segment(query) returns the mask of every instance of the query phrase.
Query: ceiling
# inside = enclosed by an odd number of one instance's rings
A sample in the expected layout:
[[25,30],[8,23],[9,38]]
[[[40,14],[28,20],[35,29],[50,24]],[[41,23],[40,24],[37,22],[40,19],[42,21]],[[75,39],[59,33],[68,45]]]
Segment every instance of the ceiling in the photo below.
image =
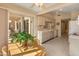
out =
[[53,6],[57,4],[58,3],[44,3],[42,7],[40,8],[35,5],[35,3],[16,3],[16,5],[26,8],[27,8],[37,13],[41,12],[42,10],[50,7],[51,6]]
[[79,3],[73,3],[73,4],[66,7],[60,8],[63,10],[58,9],[53,11],[58,11],[66,13],[72,12],[76,12],[79,11]]
[[[64,12],[72,12],[79,11],[79,3],[43,3],[43,6],[41,8],[37,7],[34,3],[15,3],[15,5],[17,5],[30,10],[34,12],[38,15],[50,12],[50,13],[57,12],[61,12],[59,11]],[[60,10],[61,9],[63,10]]]

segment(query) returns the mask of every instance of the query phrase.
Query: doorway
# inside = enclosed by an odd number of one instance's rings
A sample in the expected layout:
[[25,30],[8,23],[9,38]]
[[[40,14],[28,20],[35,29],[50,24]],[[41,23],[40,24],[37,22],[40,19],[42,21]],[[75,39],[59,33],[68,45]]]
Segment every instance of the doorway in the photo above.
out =
[[68,19],[64,19],[62,20],[61,21],[61,36],[66,36],[64,35],[68,36],[69,28],[69,20]]

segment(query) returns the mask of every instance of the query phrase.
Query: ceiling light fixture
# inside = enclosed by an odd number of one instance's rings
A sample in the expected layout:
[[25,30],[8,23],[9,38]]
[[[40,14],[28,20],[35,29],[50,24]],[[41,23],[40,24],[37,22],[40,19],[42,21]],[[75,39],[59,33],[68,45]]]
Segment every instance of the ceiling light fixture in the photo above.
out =
[[43,5],[43,3],[35,3],[36,6],[41,8]]
[[[44,5],[43,2],[43,0],[38,0],[40,2],[36,2],[35,5],[36,6],[40,8]],[[36,0],[36,1],[37,1],[37,0]]]

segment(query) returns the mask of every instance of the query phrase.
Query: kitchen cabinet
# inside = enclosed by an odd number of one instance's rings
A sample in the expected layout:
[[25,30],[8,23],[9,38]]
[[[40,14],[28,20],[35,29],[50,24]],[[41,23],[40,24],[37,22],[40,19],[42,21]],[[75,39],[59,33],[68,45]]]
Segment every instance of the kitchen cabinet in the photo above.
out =
[[43,17],[38,17],[38,25],[45,25],[45,18]]
[[53,38],[54,36],[54,31],[52,30],[41,30],[43,31],[38,31],[38,36],[37,37],[40,41],[42,43],[48,40]]

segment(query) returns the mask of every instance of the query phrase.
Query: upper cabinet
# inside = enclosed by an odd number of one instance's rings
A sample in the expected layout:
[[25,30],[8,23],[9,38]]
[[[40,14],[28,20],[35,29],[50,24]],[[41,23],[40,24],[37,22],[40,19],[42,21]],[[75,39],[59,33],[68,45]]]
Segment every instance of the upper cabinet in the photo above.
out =
[[41,16],[38,16],[38,26],[43,25],[45,25],[45,18]]
[[54,26],[54,19],[51,19],[47,17],[42,16],[38,16],[38,20],[37,18],[38,22],[37,25],[38,23],[38,30],[47,29],[52,29]]

